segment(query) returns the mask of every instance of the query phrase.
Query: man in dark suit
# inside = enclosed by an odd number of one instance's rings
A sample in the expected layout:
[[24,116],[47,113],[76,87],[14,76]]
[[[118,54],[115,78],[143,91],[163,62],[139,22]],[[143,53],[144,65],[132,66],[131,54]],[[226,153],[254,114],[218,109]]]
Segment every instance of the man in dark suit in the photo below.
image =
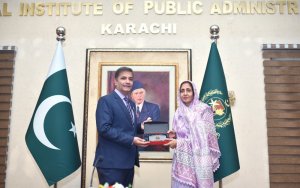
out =
[[141,123],[148,120],[157,121],[160,119],[160,110],[158,105],[150,102],[145,101],[146,91],[142,83],[138,81],[134,81],[133,84],[133,86],[131,90],[132,91],[131,96],[131,97],[135,103],[136,107],[137,122],[140,123]]
[[134,165],[139,166],[139,163],[137,146],[146,147],[148,142],[136,136],[137,132],[142,132],[141,128],[137,123],[137,118],[135,114],[135,106],[133,102],[128,99],[133,83],[133,72],[131,68],[125,67],[120,67],[115,73],[115,78],[114,82],[115,86],[115,90],[111,93],[100,98],[97,105],[96,115],[96,119],[98,135],[98,141],[94,163],[97,168],[99,180],[100,184],[109,183],[111,186],[117,182],[120,183],[124,186],[132,185],[134,174]]

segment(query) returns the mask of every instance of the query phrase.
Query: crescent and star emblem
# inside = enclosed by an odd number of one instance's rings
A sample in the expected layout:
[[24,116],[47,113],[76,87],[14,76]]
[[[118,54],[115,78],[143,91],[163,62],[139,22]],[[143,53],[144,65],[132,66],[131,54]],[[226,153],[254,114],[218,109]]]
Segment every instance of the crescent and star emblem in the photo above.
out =
[[[71,104],[71,102],[69,98],[65,96],[61,95],[55,95],[45,99],[38,107],[34,116],[33,125],[34,134],[41,143],[47,147],[55,150],[59,150],[61,149],[57,147],[52,144],[48,139],[45,132],[44,127],[44,121],[47,114],[50,109],[57,104],[62,102],[66,102]],[[74,138],[76,134],[76,130],[74,125],[71,121],[71,125],[72,127],[69,131],[74,132]]]

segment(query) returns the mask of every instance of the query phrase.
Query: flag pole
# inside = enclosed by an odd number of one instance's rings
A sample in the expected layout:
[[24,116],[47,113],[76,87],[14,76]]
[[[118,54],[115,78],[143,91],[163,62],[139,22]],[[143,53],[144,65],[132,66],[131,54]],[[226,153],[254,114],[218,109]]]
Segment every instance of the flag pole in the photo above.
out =
[[[219,32],[220,30],[218,25],[213,25],[210,27],[210,31],[211,37],[210,37],[213,43],[214,41],[217,45],[217,41],[219,38]],[[224,187],[222,185],[222,180],[223,179],[219,180],[219,188],[220,188]]]
[[[57,26],[56,33],[57,35],[56,40],[62,43],[65,41],[65,37],[66,31],[64,27],[60,26],[58,28]],[[54,185],[54,188],[58,188],[57,183],[57,181]]]

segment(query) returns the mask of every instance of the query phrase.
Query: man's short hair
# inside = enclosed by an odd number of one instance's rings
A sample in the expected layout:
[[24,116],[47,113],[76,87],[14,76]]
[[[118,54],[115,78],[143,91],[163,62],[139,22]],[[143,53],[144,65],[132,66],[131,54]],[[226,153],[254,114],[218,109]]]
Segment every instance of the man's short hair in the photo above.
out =
[[115,73],[115,76],[114,76],[116,80],[118,78],[121,72],[131,72],[133,75],[133,70],[131,68],[127,67],[121,67],[117,69]]

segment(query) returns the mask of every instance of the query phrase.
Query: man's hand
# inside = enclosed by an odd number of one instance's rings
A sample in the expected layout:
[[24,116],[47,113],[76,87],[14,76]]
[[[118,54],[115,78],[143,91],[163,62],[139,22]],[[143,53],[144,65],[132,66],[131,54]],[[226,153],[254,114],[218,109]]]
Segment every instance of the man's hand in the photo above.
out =
[[143,147],[147,147],[148,146],[150,142],[149,141],[145,141],[144,139],[138,137],[134,137],[133,144],[137,146]]

